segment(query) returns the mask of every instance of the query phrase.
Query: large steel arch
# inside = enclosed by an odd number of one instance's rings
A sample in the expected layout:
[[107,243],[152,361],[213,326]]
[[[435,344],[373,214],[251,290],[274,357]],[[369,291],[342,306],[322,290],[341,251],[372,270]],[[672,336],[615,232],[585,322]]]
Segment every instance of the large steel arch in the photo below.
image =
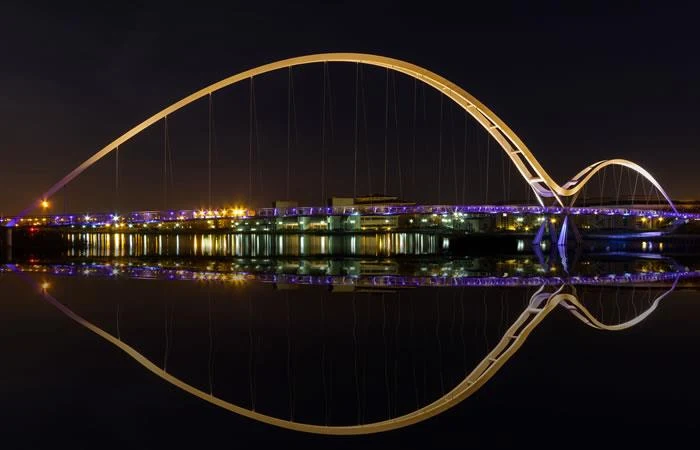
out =
[[[521,175],[533,190],[539,202],[543,205],[543,198],[553,197],[560,205],[564,206],[560,197],[570,197],[580,191],[591,176],[586,177],[579,183],[578,176],[593,170],[593,174],[600,163],[590,166],[562,187],[549,175],[522,140],[492,111],[462,88],[436,73],[411,63],[396,59],[377,55],[358,53],[323,53],[290,58],[253,68],[216,82],[193,93],[148,118],[111,142],[82,163],[45,192],[40,200],[49,198],[95,163],[147,128],[180,109],[199,99],[243,80],[277,70],[307,64],[327,62],[337,62],[358,63],[390,69],[407,75],[436,89],[459,105],[468,113],[494,138],[516,167]],[[627,166],[639,172],[653,183],[670,203],[669,198],[649,173],[634,163],[626,162]]]

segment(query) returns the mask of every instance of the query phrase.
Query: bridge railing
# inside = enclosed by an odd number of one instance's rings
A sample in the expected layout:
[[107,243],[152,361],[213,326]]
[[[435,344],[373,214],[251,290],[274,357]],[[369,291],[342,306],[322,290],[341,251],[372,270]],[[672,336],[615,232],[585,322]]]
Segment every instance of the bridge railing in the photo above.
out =
[[21,217],[0,217],[0,226],[42,227],[47,226],[96,226],[115,223],[126,223],[141,224],[198,220],[232,219],[302,217],[307,216],[394,215],[445,215],[460,214],[493,215],[499,214],[514,215],[575,215],[628,216],[632,217],[693,220],[700,220],[700,213],[676,212],[666,210],[626,207],[577,207],[510,205],[353,205],[351,206],[309,206],[280,208],[238,209],[223,208],[219,209],[201,210],[136,211],[121,215],[114,213],[43,215]]

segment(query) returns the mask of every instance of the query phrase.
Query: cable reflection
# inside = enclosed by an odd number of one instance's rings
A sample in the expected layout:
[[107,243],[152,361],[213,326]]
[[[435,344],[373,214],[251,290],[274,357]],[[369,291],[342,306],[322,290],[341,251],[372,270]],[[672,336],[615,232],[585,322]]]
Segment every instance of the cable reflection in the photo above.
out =
[[[7,269],[17,274],[38,291],[44,300],[74,321],[123,351],[141,365],[155,375],[188,393],[221,408],[260,422],[296,431],[332,435],[355,435],[381,432],[400,428],[423,421],[446,411],[478,391],[519,349],[538,325],[555,309],[560,305],[585,324],[601,330],[617,331],[633,327],[649,317],[663,299],[676,288],[680,279],[698,274],[679,273],[671,274],[672,278],[662,277],[655,281],[672,281],[670,287],[655,298],[648,308],[638,313],[633,319],[617,324],[604,324],[580,301],[576,292],[576,286],[569,282],[544,283],[532,294],[524,309],[480,362],[456,386],[428,404],[411,412],[388,419],[355,425],[323,425],[295,422],[292,415],[289,420],[276,417],[255,411],[254,400],[252,410],[215,396],[210,383],[208,393],[169,373],[131,346],[78,314],[51,295],[49,282],[35,280],[17,266],[6,265]],[[644,278],[643,282],[649,282],[654,280]],[[606,284],[607,280],[601,280],[601,284]],[[628,278],[628,283],[635,283]]]

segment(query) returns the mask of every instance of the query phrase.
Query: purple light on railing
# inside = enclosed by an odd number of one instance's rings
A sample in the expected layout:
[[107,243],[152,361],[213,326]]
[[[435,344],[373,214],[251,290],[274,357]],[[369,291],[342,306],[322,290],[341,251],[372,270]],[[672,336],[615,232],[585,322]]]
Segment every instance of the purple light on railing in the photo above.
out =
[[[232,278],[244,276],[248,279],[265,283],[282,283],[308,285],[405,286],[444,287],[454,286],[465,287],[517,287],[570,284],[575,285],[611,285],[625,283],[667,281],[679,278],[700,278],[700,271],[652,272],[633,274],[591,276],[553,277],[534,276],[502,278],[493,276],[479,277],[447,276],[402,276],[398,275],[368,276],[327,275],[321,276],[268,273],[263,273],[252,275],[246,272],[202,272],[180,269],[166,269],[155,266],[127,267],[120,271],[111,265],[93,264],[80,269],[71,265],[54,265],[50,271],[55,274],[71,276],[101,276],[112,277],[122,275],[133,278],[179,280],[195,280],[199,279],[227,281],[227,277]],[[18,270],[29,272],[45,272],[44,266],[36,265],[25,267],[14,265]],[[7,266],[1,266],[0,271],[9,270]]]
[[[643,209],[575,207],[565,208],[552,206],[548,207],[533,206],[495,205],[429,205],[391,206],[362,205],[354,207],[295,207],[282,209],[272,208],[259,208],[254,215],[265,217],[321,215],[339,215],[344,216],[360,214],[388,215],[409,214],[447,214],[451,213],[480,214],[543,214],[562,215],[560,214],[623,216],[693,220],[700,220],[700,213],[679,213],[668,211],[659,211]],[[162,220],[173,220],[167,217],[175,215],[174,211],[161,212],[155,211],[139,211],[124,214],[125,222],[138,223]],[[49,226],[62,226],[67,222],[71,224],[84,222],[82,216],[77,218],[72,215],[49,216]],[[91,224],[103,224],[109,221],[110,214],[91,214]],[[183,217],[195,218],[196,211],[184,210],[180,212]],[[18,218],[6,218],[8,226],[18,226]],[[253,217],[247,215],[243,218]]]

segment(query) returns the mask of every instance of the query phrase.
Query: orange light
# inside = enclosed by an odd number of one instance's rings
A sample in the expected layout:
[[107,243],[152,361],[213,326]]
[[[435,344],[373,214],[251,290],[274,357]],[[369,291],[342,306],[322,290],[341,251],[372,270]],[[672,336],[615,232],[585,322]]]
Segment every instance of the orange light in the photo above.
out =
[[50,204],[47,200],[43,200],[41,203],[41,207],[45,209],[49,207],[50,205]]

